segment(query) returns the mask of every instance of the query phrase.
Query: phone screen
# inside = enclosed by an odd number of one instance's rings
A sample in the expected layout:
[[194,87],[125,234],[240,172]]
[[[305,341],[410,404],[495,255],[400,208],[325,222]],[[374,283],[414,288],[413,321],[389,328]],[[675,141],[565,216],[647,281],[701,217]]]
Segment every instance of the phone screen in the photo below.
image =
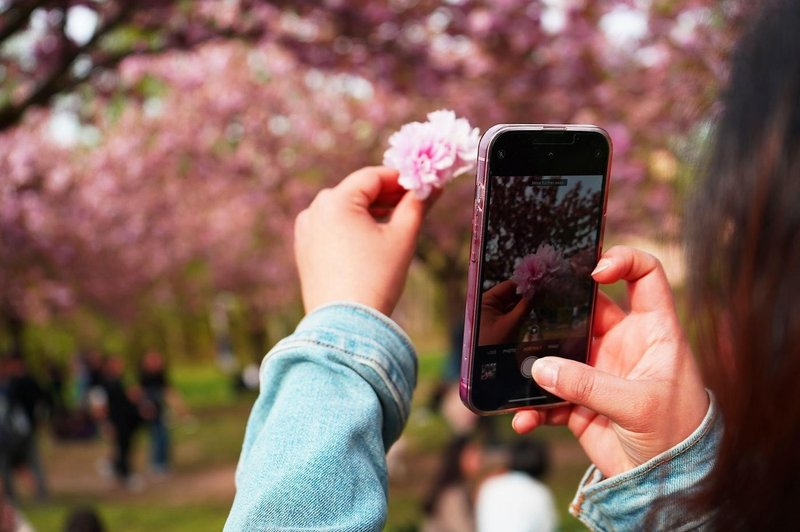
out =
[[[531,366],[538,357],[557,356],[585,362],[589,345],[596,286],[590,274],[596,264],[601,243],[608,153],[607,143],[586,142],[583,147],[574,144],[542,145],[536,148],[525,146],[526,157],[515,157],[512,146],[494,153],[502,159],[490,165],[486,179],[485,212],[473,343],[472,374],[472,402],[479,410],[492,411],[559,402],[558,398],[538,387],[531,377]],[[553,170],[573,170],[568,173]]]

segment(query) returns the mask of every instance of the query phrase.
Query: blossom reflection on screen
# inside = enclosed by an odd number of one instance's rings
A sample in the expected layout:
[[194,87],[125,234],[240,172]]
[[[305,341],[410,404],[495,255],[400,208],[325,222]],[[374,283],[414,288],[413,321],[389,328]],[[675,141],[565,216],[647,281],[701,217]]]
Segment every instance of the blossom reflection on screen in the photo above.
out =
[[569,263],[563,256],[561,252],[549,244],[543,243],[538,247],[536,252],[523,257],[515,268],[511,279],[516,285],[516,293],[521,295],[530,301],[537,292],[549,288],[561,275],[569,270]]

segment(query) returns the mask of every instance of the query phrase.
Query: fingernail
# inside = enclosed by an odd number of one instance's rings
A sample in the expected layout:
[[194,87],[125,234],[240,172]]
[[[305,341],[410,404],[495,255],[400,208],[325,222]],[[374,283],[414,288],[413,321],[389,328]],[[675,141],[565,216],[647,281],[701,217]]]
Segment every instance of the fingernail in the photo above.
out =
[[612,264],[612,261],[604,258],[599,261],[596,267],[591,274],[593,276],[610,268]]
[[558,376],[558,363],[547,358],[536,360],[532,367],[532,375],[537,384],[545,388],[555,388]]
[[518,422],[518,418],[516,414],[512,419],[512,428],[516,431],[518,431],[518,427],[517,426]]

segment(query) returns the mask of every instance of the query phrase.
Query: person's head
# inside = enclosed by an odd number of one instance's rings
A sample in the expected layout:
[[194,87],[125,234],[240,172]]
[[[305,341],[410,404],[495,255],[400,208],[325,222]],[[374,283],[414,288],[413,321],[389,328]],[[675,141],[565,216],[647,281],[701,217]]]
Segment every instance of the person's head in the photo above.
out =
[[21,377],[27,374],[28,372],[27,366],[24,359],[18,355],[13,355],[8,358],[7,363],[6,370],[9,377],[16,378]]
[[143,357],[141,363],[141,370],[148,372],[154,372],[163,371],[165,364],[164,359],[160,352],[153,350],[149,350]]
[[510,448],[509,469],[513,471],[523,472],[535,478],[541,477],[547,474],[550,464],[549,450],[546,444],[542,441],[535,439],[525,438],[514,441]]
[[704,176],[699,183],[685,217],[690,278],[689,291],[699,355],[707,383],[717,397],[726,426],[716,467],[699,501],[706,508],[717,508],[718,529],[783,529],[789,523],[786,502],[800,501],[800,454],[796,445],[800,438],[800,404],[797,400],[797,387],[800,380],[800,307],[796,300],[800,292],[800,29],[800,3],[794,0],[770,1],[735,50],[730,80]]
[[68,516],[64,525],[64,532],[103,532],[105,528],[97,512],[93,508],[87,507],[79,507],[72,511]]
[[120,378],[123,376],[125,369],[125,363],[122,357],[118,355],[111,355],[106,360],[103,367],[103,373],[105,377],[111,379]]

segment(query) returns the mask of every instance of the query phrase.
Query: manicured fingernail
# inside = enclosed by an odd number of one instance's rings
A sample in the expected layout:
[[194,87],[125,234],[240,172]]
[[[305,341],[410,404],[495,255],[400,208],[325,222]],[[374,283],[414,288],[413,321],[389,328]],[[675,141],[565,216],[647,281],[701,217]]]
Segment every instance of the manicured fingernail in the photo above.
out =
[[543,358],[535,361],[532,367],[532,375],[537,384],[545,388],[555,388],[558,376],[558,363],[547,358]]
[[610,268],[612,264],[612,261],[604,258],[599,261],[596,267],[591,274],[593,276]]

